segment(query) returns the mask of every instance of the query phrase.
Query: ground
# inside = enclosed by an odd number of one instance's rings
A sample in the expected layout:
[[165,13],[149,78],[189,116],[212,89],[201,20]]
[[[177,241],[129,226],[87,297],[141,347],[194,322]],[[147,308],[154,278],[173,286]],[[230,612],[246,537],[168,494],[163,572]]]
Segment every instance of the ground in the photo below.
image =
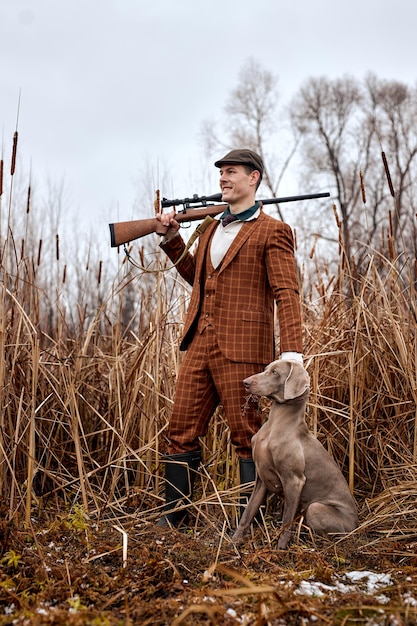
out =
[[415,534],[407,533],[401,538],[384,537],[384,533],[361,532],[336,543],[312,537],[302,525],[294,527],[293,541],[287,550],[277,550],[276,545],[280,527],[277,521],[270,519],[262,526],[256,526],[238,548],[230,542],[226,529],[211,522],[183,531],[160,528],[151,522],[136,522],[134,517],[119,524],[113,520],[94,522],[86,520],[80,509],[65,517],[58,516],[53,522],[34,518],[28,527],[3,520],[1,527],[0,625],[85,625],[98,626],[129,625],[218,625],[222,626],[336,624],[342,626],[357,624],[398,626],[417,623],[417,562]]

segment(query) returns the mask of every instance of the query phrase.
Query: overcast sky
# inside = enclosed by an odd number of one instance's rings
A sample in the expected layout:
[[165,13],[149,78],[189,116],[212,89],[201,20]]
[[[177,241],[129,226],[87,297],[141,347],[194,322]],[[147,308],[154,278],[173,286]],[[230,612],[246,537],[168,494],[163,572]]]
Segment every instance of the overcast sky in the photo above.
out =
[[247,59],[252,58],[277,76],[282,101],[288,101],[307,78],[315,76],[340,77],[349,74],[360,79],[372,70],[379,78],[396,79],[413,85],[417,79],[416,0],[0,0],[0,117],[4,159],[9,162],[20,92],[19,135],[20,169],[32,172],[33,185],[39,191],[46,180],[65,182],[69,207],[86,218],[94,216],[98,230],[107,238],[108,220],[131,219],[140,175],[147,163],[154,173],[160,168],[169,172],[169,189],[161,189],[163,196],[215,193],[217,188],[195,189],[193,180],[202,156],[197,139],[204,119],[219,117],[231,90],[237,85],[239,73]]

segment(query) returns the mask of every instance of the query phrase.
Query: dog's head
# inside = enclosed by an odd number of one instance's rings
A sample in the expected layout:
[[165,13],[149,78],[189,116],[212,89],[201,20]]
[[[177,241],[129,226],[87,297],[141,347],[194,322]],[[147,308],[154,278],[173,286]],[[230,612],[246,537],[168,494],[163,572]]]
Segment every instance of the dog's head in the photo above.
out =
[[302,395],[309,389],[310,383],[310,378],[307,372],[301,364],[295,361],[283,360],[276,360],[268,365],[263,372],[254,375],[244,380],[243,383],[248,392],[255,395],[269,397],[280,403],[284,403]]

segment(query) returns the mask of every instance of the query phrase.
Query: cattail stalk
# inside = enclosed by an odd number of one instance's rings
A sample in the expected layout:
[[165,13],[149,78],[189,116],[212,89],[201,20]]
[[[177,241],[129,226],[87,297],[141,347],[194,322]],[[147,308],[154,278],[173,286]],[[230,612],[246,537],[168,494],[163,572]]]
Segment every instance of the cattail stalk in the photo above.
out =
[[42,239],[40,239],[39,242],[38,249],[37,264],[38,268],[40,266],[41,258],[42,243]]
[[366,193],[365,189],[364,178],[362,170],[360,172],[360,176],[361,192],[362,200],[363,204],[366,204]]
[[10,169],[11,176],[13,176],[15,172],[16,160],[17,149],[18,137],[18,131],[14,131],[13,142],[12,154],[11,165],[11,171]]
[[161,212],[160,197],[160,190],[156,190],[155,195],[154,205],[155,215]]
[[332,207],[332,208],[334,215],[336,223],[338,229],[340,229],[341,224],[337,211],[336,203],[335,205],[333,202]]
[[310,252],[309,258],[312,259],[313,259],[315,252],[316,246],[318,239],[318,234],[316,234],[314,240],[313,245]]
[[26,212],[28,215],[30,211],[31,195],[31,187],[30,183],[28,187],[27,198]]
[[387,161],[386,156],[384,151],[382,151],[382,158],[386,175],[390,191],[392,197],[395,198],[395,193],[388,164]]
[[56,260],[59,261],[59,234],[56,234]]

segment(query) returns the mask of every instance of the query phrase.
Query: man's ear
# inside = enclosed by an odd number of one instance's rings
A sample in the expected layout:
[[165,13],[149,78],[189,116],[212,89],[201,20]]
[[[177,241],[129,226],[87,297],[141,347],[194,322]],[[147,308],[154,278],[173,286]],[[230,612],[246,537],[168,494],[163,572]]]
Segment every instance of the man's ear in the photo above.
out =
[[260,172],[257,170],[252,170],[251,174],[250,175],[250,180],[251,184],[255,185],[255,187],[257,186],[260,178]]
[[292,362],[289,373],[284,384],[284,400],[288,400],[296,398],[300,396],[309,388],[310,382],[309,375],[302,365],[296,362]]

